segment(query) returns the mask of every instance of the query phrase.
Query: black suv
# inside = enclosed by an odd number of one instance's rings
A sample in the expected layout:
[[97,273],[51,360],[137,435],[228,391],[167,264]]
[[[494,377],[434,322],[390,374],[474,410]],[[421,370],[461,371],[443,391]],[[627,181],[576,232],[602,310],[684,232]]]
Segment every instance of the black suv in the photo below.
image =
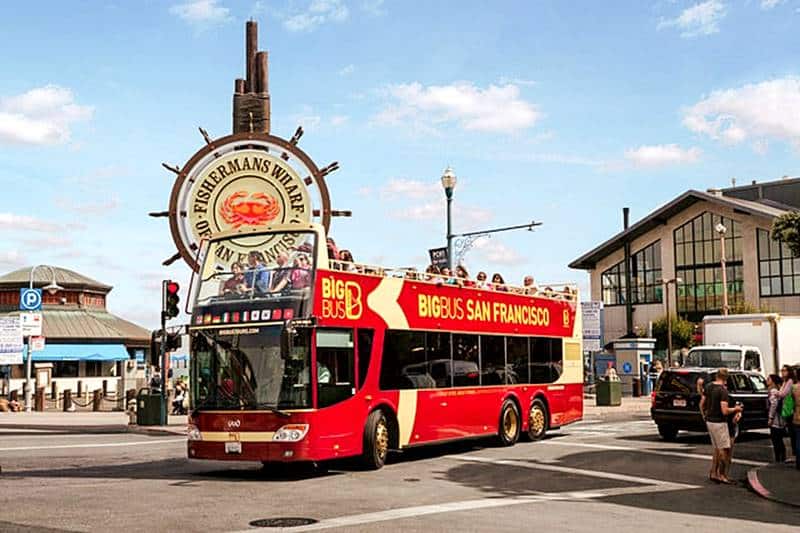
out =
[[[716,369],[704,368],[681,368],[663,370],[656,383],[652,398],[651,414],[653,421],[657,424],[659,433],[665,440],[674,440],[679,430],[707,432],[699,407],[702,392],[698,390],[698,380],[702,379],[705,385],[715,380]],[[739,370],[730,370],[727,386],[731,406],[738,402],[742,403],[744,408],[742,419],[739,425],[741,430],[767,428],[767,401],[768,393],[765,378],[756,372]]]

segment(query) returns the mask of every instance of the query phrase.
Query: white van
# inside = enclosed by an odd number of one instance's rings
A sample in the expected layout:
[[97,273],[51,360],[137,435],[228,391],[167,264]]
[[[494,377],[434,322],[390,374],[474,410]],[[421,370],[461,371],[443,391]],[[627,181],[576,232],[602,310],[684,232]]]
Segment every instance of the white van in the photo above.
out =
[[684,367],[698,367],[717,368],[724,367],[732,369],[751,370],[764,373],[764,360],[759,347],[719,343],[718,344],[697,346],[690,349],[683,362]]

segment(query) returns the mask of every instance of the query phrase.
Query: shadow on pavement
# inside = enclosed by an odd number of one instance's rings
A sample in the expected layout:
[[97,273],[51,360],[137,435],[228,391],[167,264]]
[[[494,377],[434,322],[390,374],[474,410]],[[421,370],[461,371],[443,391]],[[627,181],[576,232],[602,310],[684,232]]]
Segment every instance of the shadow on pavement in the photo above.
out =
[[[702,461],[682,463],[678,460],[659,457],[638,458],[632,462],[630,453],[623,451],[598,451],[577,453],[564,456],[557,461],[546,463],[570,468],[608,472],[698,486],[694,488],[604,497],[594,500],[637,508],[691,514],[710,517],[722,517],[795,526],[800,526],[800,513],[783,511],[793,508],[762,499],[748,490],[746,481],[747,467],[734,464],[731,476],[741,481],[735,487],[713,484],[707,480],[708,464]],[[495,464],[466,462],[444,471],[442,479],[481,491],[489,496],[518,497],[540,492],[595,490],[613,487],[638,486],[636,481],[620,481],[568,473],[555,472]],[[533,464],[538,464],[536,460],[515,459]],[[698,524],[698,531],[706,530],[704,526]]]
[[235,482],[277,482],[298,481],[340,474],[324,465],[320,466],[309,463],[297,463],[290,465],[275,464],[264,467],[258,463],[245,462],[233,464],[229,463],[195,463],[185,459],[166,459],[147,462],[37,470],[31,470],[3,472],[2,479],[58,478],[126,479],[135,480],[173,480],[177,482],[172,485],[179,486],[189,484],[196,481],[210,481],[215,480]]

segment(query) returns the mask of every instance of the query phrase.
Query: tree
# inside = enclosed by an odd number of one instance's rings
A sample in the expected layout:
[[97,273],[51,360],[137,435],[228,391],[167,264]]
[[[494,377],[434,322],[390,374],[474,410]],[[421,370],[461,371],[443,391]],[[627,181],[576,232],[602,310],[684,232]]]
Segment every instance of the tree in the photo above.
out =
[[773,223],[771,234],[772,239],[786,244],[792,254],[796,257],[800,257],[800,212],[789,212],[776,218]]
[[[692,346],[694,339],[694,324],[691,322],[680,317],[673,315],[671,320],[672,338],[672,344],[674,350]],[[667,335],[667,318],[665,316],[657,319],[653,323],[653,335],[656,340],[656,349],[662,349],[666,350],[668,348]]]

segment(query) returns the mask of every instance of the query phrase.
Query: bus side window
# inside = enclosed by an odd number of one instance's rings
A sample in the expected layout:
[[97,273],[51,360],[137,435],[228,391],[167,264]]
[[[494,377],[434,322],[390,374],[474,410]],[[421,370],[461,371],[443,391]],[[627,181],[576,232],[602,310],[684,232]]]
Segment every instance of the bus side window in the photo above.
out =
[[367,375],[370,363],[374,334],[374,330],[370,329],[358,329],[358,367],[359,389],[363,388]]
[[318,329],[316,346],[317,364],[318,407],[322,408],[340,402],[354,395],[354,360],[353,331],[344,329]]

